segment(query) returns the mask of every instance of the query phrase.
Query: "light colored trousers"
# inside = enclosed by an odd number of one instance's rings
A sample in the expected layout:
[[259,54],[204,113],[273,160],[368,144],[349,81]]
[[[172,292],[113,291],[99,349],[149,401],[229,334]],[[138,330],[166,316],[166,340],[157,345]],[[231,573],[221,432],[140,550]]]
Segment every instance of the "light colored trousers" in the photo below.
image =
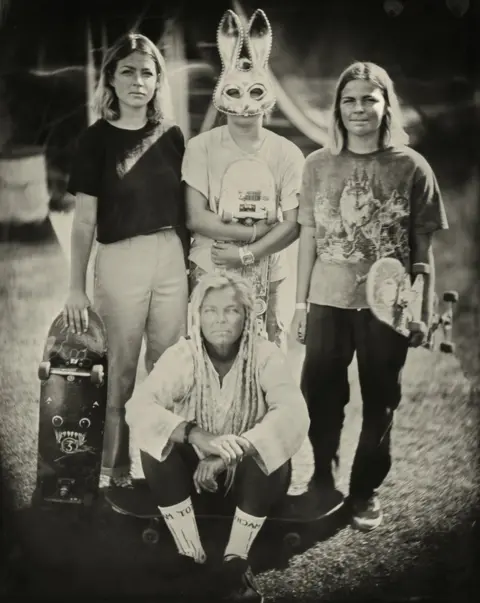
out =
[[135,237],[107,245],[99,244],[95,261],[94,286],[94,306],[105,323],[108,341],[108,395],[102,466],[102,473],[114,477],[128,475],[130,470],[129,430],[125,420],[125,405],[133,393],[143,337],[146,341],[145,365],[148,374],[162,353],[186,334],[188,298],[188,284],[183,249],[175,230],[167,229],[151,235]]

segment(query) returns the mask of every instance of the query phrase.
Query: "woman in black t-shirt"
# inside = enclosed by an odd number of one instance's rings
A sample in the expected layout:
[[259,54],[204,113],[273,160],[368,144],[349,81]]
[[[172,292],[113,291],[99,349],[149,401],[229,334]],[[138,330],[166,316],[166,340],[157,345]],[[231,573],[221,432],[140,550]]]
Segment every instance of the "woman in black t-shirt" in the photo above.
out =
[[76,331],[87,329],[90,301],[86,293],[86,273],[95,230],[98,244],[95,266],[94,306],[106,324],[109,352],[108,403],[102,469],[103,475],[113,477],[113,485],[130,486],[129,432],[124,419],[124,405],[133,393],[142,340],[146,339],[146,368],[149,373],[162,353],[186,333],[188,294],[186,260],[189,236],[185,226],[185,212],[181,168],[185,144],[181,130],[170,118],[171,104],[164,59],[151,41],[140,34],[128,34],[113,46],[105,60],[95,97],[95,107],[100,118],[82,134],[72,169],[68,190],[77,197],[73,227],[70,290],[64,312],[67,324]]

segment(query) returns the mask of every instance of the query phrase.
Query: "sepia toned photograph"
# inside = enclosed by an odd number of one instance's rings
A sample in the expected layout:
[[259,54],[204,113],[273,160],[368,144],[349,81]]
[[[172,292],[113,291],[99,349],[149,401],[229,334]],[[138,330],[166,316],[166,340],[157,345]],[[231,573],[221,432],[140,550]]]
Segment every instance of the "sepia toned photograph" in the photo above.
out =
[[0,0],[0,597],[2,601],[97,601],[250,603],[325,602],[474,602],[478,596],[480,368],[480,120],[480,6],[477,0],[346,0],[288,1],[221,0],[199,3],[186,0]]

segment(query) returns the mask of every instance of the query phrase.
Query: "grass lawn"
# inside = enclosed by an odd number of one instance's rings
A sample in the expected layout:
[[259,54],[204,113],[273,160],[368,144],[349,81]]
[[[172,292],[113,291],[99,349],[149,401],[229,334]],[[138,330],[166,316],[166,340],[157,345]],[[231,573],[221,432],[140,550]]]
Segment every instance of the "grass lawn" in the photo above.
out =
[[[457,288],[462,296],[455,319],[458,357],[422,350],[411,350],[404,373],[404,397],[396,418],[393,439],[394,466],[381,491],[386,520],[380,529],[366,536],[347,527],[314,540],[281,568],[275,563],[275,549],[265,540],[261,545],[261,582],[270,600],[280,601],[293,598],[300,600],[394,600],[432,596],[451,601],[469,601],[477,598],[467,594],[474,581],[475,529],[478,482],[477,472],[478,432],[478,345],[478,297],[474,297],[475,267],[472,210],[461,204],[449,214],[451,231],[440,236],[437,248],[438,290]],[[167,586],[153,577],[154,569],[169,545],[161,543],[155,551],[146,553],[132,524],[106,511],[90,525],[56,524],[58,517],[38,521],[32,529],[28,508],[35,478],[39,384],[36,373],[49,323],[65,301],[68,266],[55,237],[39,245],[4,243],[0,245],[0,452],[5,482],[10,484],[14,507],[18,510],[14,537],[30,550],[30,563],[23,569],[35,590],[63,596],[69,584],[74,592],[126,593],[130,587],[137,595],[151,587],[151,593],[163,593],[169,602],[182,586]],[[346,493],[348,474],[360,427],[360,401],[356,369],[353,365],[351,372],[352,397],[343,434],[339,486]],[[447,197],[448,207],[478,192],[478,183],[472,180],[465,189]],[[292,370],[299,372],[303,349],[293,343],[290,350]],[[55,579],[41,581],[38,574],[55,570]],[[53,525],[63,525],[64,534],[54,531]],[[125,575],[134,582],[127,588]],[[88,574],[80,572],[82,563]],[[463,236],[463,246],[456,243]]]

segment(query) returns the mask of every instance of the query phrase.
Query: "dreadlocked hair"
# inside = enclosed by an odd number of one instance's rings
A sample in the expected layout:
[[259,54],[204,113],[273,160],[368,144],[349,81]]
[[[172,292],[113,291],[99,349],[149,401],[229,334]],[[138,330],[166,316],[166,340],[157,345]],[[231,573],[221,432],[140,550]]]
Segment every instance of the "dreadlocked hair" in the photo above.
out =
[[256,351],[255,341],[257,337],[254,291],[249,281],[234,273],[222,272],[218,273],[208,273],[200,278],[192,294],[189,317],[189,332],[194,351],[195,372],[196,378],[191,395],[194,396],[195,418],[198,425],[211,433],[216,434],[210,397],[208,391],[207,368],[207,355],[200,323],[200,311],[206,294],[210,291],[232,287],[236,292],[239,300],[245,309],[245,322],[240,342],[237,360],[241,365],[238,367],[234,401],[229,411],[224,429],[226,433],[240,435],[253,426],[256,422],[259,404],[262,394],[257,374]]

